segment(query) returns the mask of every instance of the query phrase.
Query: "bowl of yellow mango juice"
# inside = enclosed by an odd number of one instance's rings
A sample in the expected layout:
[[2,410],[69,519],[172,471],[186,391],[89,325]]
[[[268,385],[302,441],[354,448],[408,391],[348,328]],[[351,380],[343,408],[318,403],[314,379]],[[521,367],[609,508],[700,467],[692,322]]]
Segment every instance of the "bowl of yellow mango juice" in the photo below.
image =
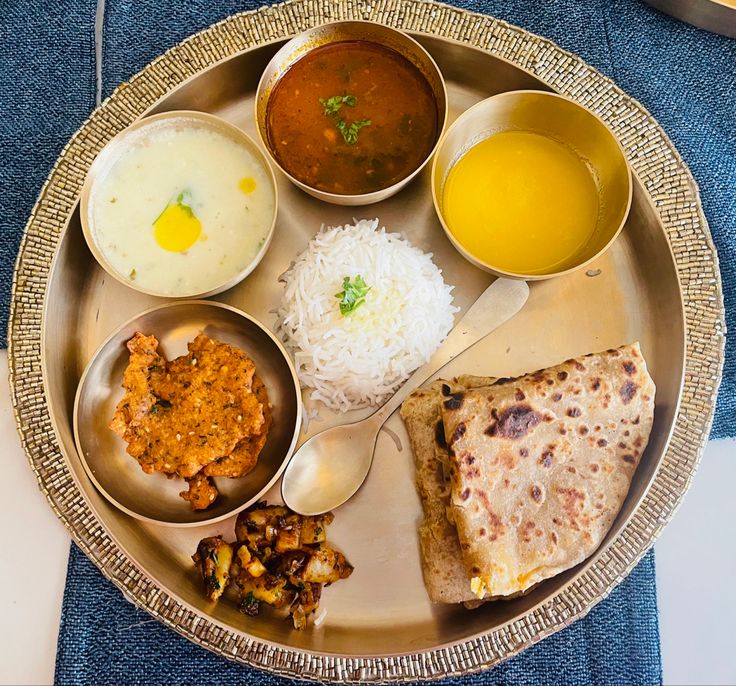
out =
[[596,115],[566,97],[543,91],[512,91],[490,97],[467,110],[450,127],[441,142],[432,166],[432,190],[435,208],[448,238],[469,261],[495,275],[532,280],[562,275],[586,265],[605,251],[613,242],[624,225],[631,205],[632,189],[631,173],[623,150],[614,135]]

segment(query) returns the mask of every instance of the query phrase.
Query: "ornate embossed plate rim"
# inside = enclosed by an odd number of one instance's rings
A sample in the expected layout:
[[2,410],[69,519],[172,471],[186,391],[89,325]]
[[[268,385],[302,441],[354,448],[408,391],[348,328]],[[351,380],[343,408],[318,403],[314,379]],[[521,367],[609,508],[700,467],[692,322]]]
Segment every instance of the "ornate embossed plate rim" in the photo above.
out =
[[[624,578],[649,548],[688,489],[708,437],[724,356],[725,326],[718,261],[693,178],[669,139],[648,112],[607,78],[581,60],[550,41],[493,18],[425,0],[342,0],[291,0],[283,4],[235,15],[189,38],[163,54],[114,92],[67,143],[43,188],[26,227],[15,269],[9,329],[9,359],[11,394],[20,438],[37,479],[51,506],[85,553],[128,598],[189,640],[231,659],[288,676],[333,681],[406,681],[466,673],[493,666],[583,616]],[[341,19],[368,19],[413,32],[431,34],[484,50],[531,73],[554,90],[567,95],[596,112],[616,133],[632,166],[658,212],[673,252],[683,295],[687,335],[685,378],[679,411],[668,448],[652,484],[624,529],[595,561],[569,585],[527,614],[478,638],[416,654],[373,658],[360,658],[308,653],[269,644],[227,629],[188,609],[143,575],[113,541],[84,499],[61,455],[43,392],[41,361],[41,321],[50,265],[61,233],[77,201],[87,169],[105,142],[141,115],[170,90],[201,71],[246,49],[291,36],[318,23]]]

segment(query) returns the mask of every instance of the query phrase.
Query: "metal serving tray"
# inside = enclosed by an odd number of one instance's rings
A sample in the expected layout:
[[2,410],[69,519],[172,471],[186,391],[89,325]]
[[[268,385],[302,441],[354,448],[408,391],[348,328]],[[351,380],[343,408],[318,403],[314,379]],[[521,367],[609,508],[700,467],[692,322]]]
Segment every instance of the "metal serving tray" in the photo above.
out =
[[[189,639],[227,657],[286,675],[333,681],[409,680],[469,672],[491,666],[581,617],[626,575],[651,545],[687,489],[708,435],[722,363],[725,328],[717,260],[692,178],[667,137],[645,110],[592,67],[546,40],[490,18],[426,1],[335,2],[296,1],[232,17],[174,47],[115,92],[69,142],[54,168],[29,221],[17,264],[10,327],[11,386],[18,426],[30,463],[50,504],[88,556],[131,600]],[[356,567],[351,579],[324,590],[322,606],[328,610],[324,623],[301,632],[265,609],[257,619],[243,615],[225,598],[216,605],[205,601],[191,558],[200,537],[219,534],[232,539],[233,519],[206,527],[174,530],[134,520],[102,499],[85,473],[75,449],[72,426],[73,401],[80,375],[99,343],[125,319],[161,301],[132,291],[107,276],[88,251],[80,228],[77,199],[87,168],[106,141],[139,117],[166,110],[194,109],[212,112],[255,134],[252,98],[263,67],[285,39],[319,22],[353,18],[379,21],[410,32],[432,53],[447,80],[451,118],[484,97],[510,89],[542,88],[564,93],[603,117],[621,141],[636,176],[631,216],[615,245],[589,268],[565,277],[531,284],[531,298],[521,313],[442,372],[510,376],[553,364],[570,357],[639,340],[658,388],[653,434],[621,513],[600,549],[585,563],[540,585],[525,598],[488,604],[474,611],[431,605],[423,587],[416,531],[422,511],[414,488],[412,458],[402,423],[396,414],[387,426],[398,438],[382,433],[370,477],[358,495],[338,510],[329,536]],[[432,208],[428,170],[396,197],[366,208],[332,207],[308,196],[279,176],[280,210],[272,246],[257,270],[238,286],[216,297],[273,326],[272,310],[282,290],[277,278],[323,223],[333,225],[377,216],[388,230],[402,232],[420,249],[432,252],[448,283],[454,284],[456,304],[465,309],[492,278],[463,259],[446,239]],[[337,417],[322,411],[323,421],[309,424],[311,433],[337,422]]]

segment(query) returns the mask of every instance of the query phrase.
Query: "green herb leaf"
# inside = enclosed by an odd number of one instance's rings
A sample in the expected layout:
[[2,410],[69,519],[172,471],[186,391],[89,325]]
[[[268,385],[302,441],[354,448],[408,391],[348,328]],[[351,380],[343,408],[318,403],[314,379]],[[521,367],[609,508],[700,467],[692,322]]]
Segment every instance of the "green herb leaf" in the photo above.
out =
[[358,120],[349,124],[342,118],[338,118],[338,114],[343,105],[351,107],[355,107],[357,103],[357,98],[352,95],[337,95],[325,99],[319,97],[319,101],[323,108],[325,115],[332,119],[336,127],[341,133],[345,142],[349,145],[354,145],[358,139],[358,133],[361,128],[371,125],[371,119],[364,119]]
[[240,608],[243,613],[252,616],[258,615],[259,611],[260,604],[259,600],[255,597],[252,591],[249,591],[245,597],[241,600],[241,604]]
[[341,119],[336,122],[336,126],[343,136],[344,141],[349,145],[354,145],[358,139],[358,133],[361,128],[371,125],[371,119],[366,119],[358,120],[348,125]]
[[153,223],[154,227],[159,220],[170,206],[177,205],[190,217],[194,217],[194,213],[191,207],[192,201],[192,194],[188,189],[184,189],[177,195],[175,199],[168,202],[166,206],[156,218]]
[[345,316],[352,314],[357,308],[365,302],[365,297],[371,289],[365,282],[361,275],[357,275],[352,283],[349,276],[344,277],[343,282],[343,291],[334,295],[340,300],[339,307],[342,315]]
[[319,97],[319,101],[322,106],[326,116],[330,116],[336,114],[344,104],[350,107],[354,107],[357,102],[357,98],[354,95],[332,96],[326,99]]
[[209,579],[209,585],[214,589],[219,590],[221,586],[220,587],[220,582],[218,578],[217,579],[216,571],[213,571],[210,576]]

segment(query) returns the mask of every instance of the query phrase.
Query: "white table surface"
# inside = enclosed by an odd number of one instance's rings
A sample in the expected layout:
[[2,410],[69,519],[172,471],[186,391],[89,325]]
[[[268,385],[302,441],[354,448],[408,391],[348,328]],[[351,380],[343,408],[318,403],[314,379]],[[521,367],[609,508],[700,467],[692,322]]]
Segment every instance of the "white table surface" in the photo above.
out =
[[[657,581],[665,684],[736,684],[736,537],[733,532],[736,521],[736,440],[709,442],[697,477],[684,502],[656,545]],[[0,386],[0,446],[6,479],[0,506],[0,538],[6,549],[0,560],[0,684],[51,684],[53,680],[56,644],[70,538],[40,492],[17,437],[7,384]],[[4,350],[0,354],[0,377],[7,378],[7,358]]]

